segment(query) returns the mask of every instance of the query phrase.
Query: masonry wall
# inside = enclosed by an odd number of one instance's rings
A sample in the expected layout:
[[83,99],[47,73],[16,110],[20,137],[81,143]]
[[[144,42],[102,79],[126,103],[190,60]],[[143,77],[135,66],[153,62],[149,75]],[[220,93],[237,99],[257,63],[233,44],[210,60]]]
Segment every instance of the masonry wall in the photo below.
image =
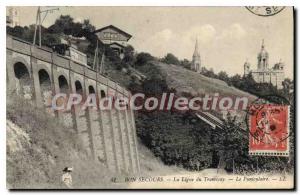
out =
[[[103,111],[95,110],[90,108],[83,110],[78,106],[74,106],[70,111],[62,112],[55,112],[51,107],[50,99],[56,94],[61,92],[72,93],[79,93],[86,95],[93,93],[100,99],[108,96],[122,96],[129,97],[131,93],[116,83],[81,64],[74,62],[67,58],[59,55],[46,48],[41,48],[30,44],[21,40],[8,36],[6,43],[7,63],[6,61],[7,77],[7,84],[10,90],[15,90],[17,94],[35,103],[38,107],[42,107],[68,127],[72,127],[85,146],[87,155],[91,155],[94,159],[105,163],[110,170],[118,172],[126,172],[131,173],[138,172],[140,168],[139,164],[134,116],[133,111],[128,109],[121,111],[115,109]],[[27,67],[23,69],[19,67]]]
[[253,71],[252,74],[254,80],[259,83],[271,83],[279,89],[282,89],[282,83],[284,79],[284,71],[273,70],[271,71]]

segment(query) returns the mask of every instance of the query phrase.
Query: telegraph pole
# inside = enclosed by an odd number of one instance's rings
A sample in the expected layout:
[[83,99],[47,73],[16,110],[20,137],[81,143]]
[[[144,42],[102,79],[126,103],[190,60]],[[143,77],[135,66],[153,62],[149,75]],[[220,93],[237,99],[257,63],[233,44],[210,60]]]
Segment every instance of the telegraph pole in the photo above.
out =
[[38,19],[40,15],[40,6],[39,6],[37,11],[36,18],[35,28],[33,41],[33,45],[35,45],[36,39],[37,27],[37,23],[39,19]]
[[104,51],[103,51],[100,64],[99,63],[99,49],[98,40],[97,38],[97,43],[95,51],[93,65],[92,69],[101,74],[103,74],[105,62],[105,48],[104,46]]
[[39,45],[41,48],[41,15],[40,6],[38,10],[39,10]]
[[105,46],[102,54],[100,66],[100,71],[99,69],[100,74],[103,74],[104,73],[105,59]]
[[[48,13],[54,13],[52,12],[60,9],[58,8],[54,8],[41,11],[40,6],[39,6],[37,11],[36,18],[35,29],[33,41],[33,45],[37,44],[36,43],[37,27],[38,25],[39,27],[39,45],[41,48],[41,43],[42,39],[41,38],[42,34],[41,30],[42,32],[42,24],[46,17]],[[41,18],[42,13],[45,13],[43,20]]]
[[95,51],[93,64],[93,68],[97,73],[98,61],[98,40],[97,38],[97,42]]

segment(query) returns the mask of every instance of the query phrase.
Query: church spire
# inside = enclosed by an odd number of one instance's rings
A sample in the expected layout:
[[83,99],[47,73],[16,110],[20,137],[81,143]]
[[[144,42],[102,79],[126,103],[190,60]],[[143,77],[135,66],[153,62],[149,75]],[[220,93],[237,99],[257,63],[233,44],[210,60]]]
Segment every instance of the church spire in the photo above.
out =
[[198,40],[196,37],[195,49],[192,57],[193,61],[192,59],[191,70],[192,70],[196,72],[200,72],[201,61],[199,52],[198,47]]
[[265,46],[264,43],[264,39],[262,39],[262,43],[261,48],[263,50]]
[[198,39],[196,38],[195,48],[194,52],[193,57],[195,56],[199,56],[200,58],[200,55],[198,49]]
[[268,69],[269,64],[268,59],[269,59],[269,55],[265,48],[264,39],[262,39],[261,51],[258,54],[258,58],[257,56],[258,62],[258,69],[261,70],[261,69],[263,70]]

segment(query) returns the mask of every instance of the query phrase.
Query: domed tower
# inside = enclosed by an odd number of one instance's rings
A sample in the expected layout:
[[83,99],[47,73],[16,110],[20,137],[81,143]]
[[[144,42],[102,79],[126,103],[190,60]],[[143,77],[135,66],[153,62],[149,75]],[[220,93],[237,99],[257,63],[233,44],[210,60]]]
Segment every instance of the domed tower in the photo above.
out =
[[191,70],[195,71],[196,72],[200,72],[201,60],[200,55],[198,49],[198,40],[196,39],[195,49],[193,55],[192,59]]
[[248,75],[250,72],[250,63],[248,62],[248,58],[244,64],[244,76]]
[[279,62],[274,65],[273,69],[275,70],[279,70],[283,71],[284,69],[284,64],[280,58]]
[[257,56],[258,62],[258,70],[264,70],[268,69],[269,63],[269,55],[267,51],[265,50],[264,41],[263,39],[262,42],[261,50],[258,54],[258,58]]

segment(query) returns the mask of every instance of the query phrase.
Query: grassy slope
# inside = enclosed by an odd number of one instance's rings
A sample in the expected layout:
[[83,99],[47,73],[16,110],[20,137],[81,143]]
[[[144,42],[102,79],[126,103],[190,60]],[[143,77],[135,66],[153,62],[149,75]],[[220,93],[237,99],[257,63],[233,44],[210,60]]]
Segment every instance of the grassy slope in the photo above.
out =
[[168,85],[171,87],[176,89],[178,93],[184,92],[188,92],[194,94],[207,94],[205,93],[211,94],[218,93],[222,96],[244,96],[249,97],[250,101],[255,99],[255,96],[235,88],[231,86],[228,86],[225,82],[220,80],[207,77],[195,72],[186,69],[180,66],[172,65],[159,62],[152,63],[159,67],[162,72],[166,75]]
[[131,78],[130,74],[127,74],[120,70],[116,70],[112,68],[111,69],[107,69],[106,71],[108,78],[109,78],[114,81],[118,83],[120,85],[126,88],[128,87],[130,82]]
[[162,161],[159,158],[155,157],[153,153],[145,146],[141,143],[139,143],[139,148],[138,146],[139,152],[139,157],[141,168],[141,175],[146,176],[157,176],[178,174],[182,172],[186,172],[187,171],[182,168],[174,166],[168,166],[164,165]]

